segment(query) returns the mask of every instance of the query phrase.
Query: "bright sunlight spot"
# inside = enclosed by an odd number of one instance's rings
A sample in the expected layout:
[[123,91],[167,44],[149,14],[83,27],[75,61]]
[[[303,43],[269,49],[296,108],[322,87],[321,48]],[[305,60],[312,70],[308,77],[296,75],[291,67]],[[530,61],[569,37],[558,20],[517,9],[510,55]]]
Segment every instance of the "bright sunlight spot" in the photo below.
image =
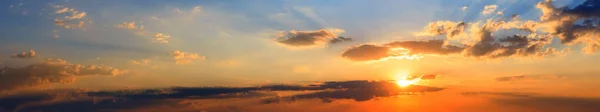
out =
[[418,78],[410,77],[408,72],[402,72],[397,75],[396,81],[397,85],[401,87],[405,87],[418,83],[420,80],[420,78]]

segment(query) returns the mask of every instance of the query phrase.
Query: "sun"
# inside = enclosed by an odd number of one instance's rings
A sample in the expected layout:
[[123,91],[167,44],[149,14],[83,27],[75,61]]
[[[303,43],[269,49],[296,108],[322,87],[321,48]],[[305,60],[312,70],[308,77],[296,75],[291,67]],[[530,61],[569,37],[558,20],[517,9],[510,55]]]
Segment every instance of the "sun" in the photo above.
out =
[[409,73],[401,73],[400,75],[399,73],[396,79],[396,84],[401,87],[405,87],[416,84],[420,81],[420,78],[409,77],[408,74]]
[[413,85],[419,82],[419,79],[417,78],[412,79],[404,78],[400,78],[402,79],[397,79],[396,82],[398,86],[402,87],[406,87],[412,85]]

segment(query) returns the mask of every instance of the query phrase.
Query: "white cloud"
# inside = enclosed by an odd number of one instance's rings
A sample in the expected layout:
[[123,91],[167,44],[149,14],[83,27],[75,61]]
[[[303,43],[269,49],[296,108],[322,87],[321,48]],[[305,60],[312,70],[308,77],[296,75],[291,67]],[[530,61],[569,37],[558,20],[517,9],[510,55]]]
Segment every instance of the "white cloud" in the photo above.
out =
[[481,12],[483,15],[487,15],[492,13],[496,11],[498,6],[496,5],[489,5],[485,6],[483,11]]

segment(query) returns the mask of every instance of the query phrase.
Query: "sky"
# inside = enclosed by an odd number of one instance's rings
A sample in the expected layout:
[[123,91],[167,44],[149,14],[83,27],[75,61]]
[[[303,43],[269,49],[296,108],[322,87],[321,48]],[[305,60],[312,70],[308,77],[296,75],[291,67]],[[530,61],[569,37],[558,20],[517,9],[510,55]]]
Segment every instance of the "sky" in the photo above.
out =
[[86,1],[64,0],[37,1],[31,0],[0,0],[0,68],[0,112],[21,111],[163,111],[247,112],[258,111],[418,111],[465,112],[491,111],[600,112],[600,82],[599,56],[600,46],[600,7],[600,3],[593,0],[381,0],[374,1],[354,0],[204,0]]

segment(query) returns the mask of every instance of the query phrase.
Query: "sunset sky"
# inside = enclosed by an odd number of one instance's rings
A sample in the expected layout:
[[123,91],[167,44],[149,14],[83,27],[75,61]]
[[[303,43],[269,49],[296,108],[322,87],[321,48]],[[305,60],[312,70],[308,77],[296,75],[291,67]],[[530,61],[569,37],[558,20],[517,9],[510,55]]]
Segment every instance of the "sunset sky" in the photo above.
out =
[[[0,4],[0,70],[0,111],[131,111],[228,111],[235,112],[258,111],[312,111],[319,112],[342,111],[383,111],[472,112],[489,111],[600,112],[600,54],[600,2],[593,0],[343,0],[131,0],[87,0],[83,1],[69,0],[48,1],[22,0],[2,0]],[[64,109],[71,106],[82,107]]]

